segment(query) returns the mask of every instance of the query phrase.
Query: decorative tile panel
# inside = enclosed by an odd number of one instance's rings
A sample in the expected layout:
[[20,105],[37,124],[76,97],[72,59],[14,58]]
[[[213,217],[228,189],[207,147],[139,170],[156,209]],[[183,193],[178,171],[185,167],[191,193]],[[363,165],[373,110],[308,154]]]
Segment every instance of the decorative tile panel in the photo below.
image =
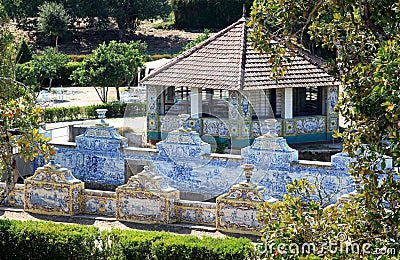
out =
[[172,116],[162,116],[164,117],[160,117],[160,127],[162,132],[169,132],[178,129],[180,126],[180,121],[178,117]]
[[238,137],[239,135],[239,125],[235,123],[231,123],[230,125],[230,129],[231,137]]
[[229,109],[229,119],[234,121],[238,120],[240,115],[239,112],[239,97],[237,92],[236,91],[232,91],[230,92]]
[[219,136],[222,137],[229,137],[230,135],[229,123],[225,121],[221,121],[219,127]]
[[179,191],[171,187],[164,181],[162,177],[156,175],[146,166],[144,170],[140,173],[131,177],[126,185],[121,186],[116,189],[117,199],[117,203],[116,216],[118,220],[122,220],[135,222],[154,223],[170,223],[175,221],[175,215],[174,202],[179,200]]
[[115,216],[116,212],[116,192],[111,192],[95,190],[84,190],[82,194],[81,203],[82,213],[100,215],[111,216]]
[[24,210],[30,212],[54,215],[66,215],[68,216],[80,213],[80,195],[84,187],[84,183],[74,177],[70,170],[61,167],[53,162],[37,169],[32,177],[27,178],[25,181],[25,201]]
[[210,119],[204,118],[203,121],[203,132],[204,134],[208,134],[217,136],[219,135],[220,121],[221,120],[215,119]]
[[149,86],[147,88],[147,99],[148,113],[152,115],[155,115],[157,111],[157,92],[155,87]]
[[242,94],[242,112],[241,110],[243,118],[243,119],[248,120],[250,119],[251,115],[251,110],[250,103],[248,99],[245,95]]
[[286,120],[285,123],[285,135],[294,135],[295,133],[295,122],[290,120]]
[[318,133],[325,132],[326,128],[325,119],[324,117],[315,117],[311,118],[299,119],[294,120],[296,121],[296,126],[297,134],[301,134]]
[[339,122],[337,121],[339,121],[337,117],[330,117],[329,119],[328,130],[331,131],[337,130],[339,126]]
[[259,137],[261,134],[261,127],[260,122],[252,122],[251,133],[253,137]]
[[[24,198],[25,194],[24,189],[24,185],[22,184],[16,184],[14,188],[15,189],[11,191],[2,203],[4,205],[12,207],[23,208],[24,206]],[[5,183],[0,183],[0,190],[3,190],[5,187]]]
[[188,120],[188,127],[193,130],[199,133],[201,132],[201,119],[192,119],[192,118]]
[[215,226],[216,220],[216,207],[215,203],[204,202],[184,201],[179,201],[175,203],[176,218],[178,222],[184,222],[188,223],[199,224],[210,225]]
[[241,136],[244,137],[250,137],[250,124],[248,123],[246,124],[242,124],[241,127],[242,131],[241,132]]
[[153,130],[151,131],[157,130],[157,117],[155,116],[148,115],[147,118],[147,126],[148,130]]
[[338,101],[339,91],[338,87],[337,86],[333,86],[329,88],[328,97],[328,106],[329,104],[328,113],[331,114],[329,113],[334,113],[334,109]]
[[218,230],[239,233],[259,234],[261,227],[255,218],[258,212],[257,207],[266,202],[272,203],[277,200],[268,195],[263,187],[258,187],[252,184],[246,183],[241,183],[234,186],[225,194],[218,197],[216,201],[217,209],[217,219],[216,226]]

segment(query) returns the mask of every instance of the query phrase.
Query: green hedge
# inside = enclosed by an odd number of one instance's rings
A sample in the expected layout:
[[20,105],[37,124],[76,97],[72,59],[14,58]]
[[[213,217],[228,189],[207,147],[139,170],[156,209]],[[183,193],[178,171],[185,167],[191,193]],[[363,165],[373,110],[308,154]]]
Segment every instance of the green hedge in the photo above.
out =
[[28,221],[24,222],[12,220],[0,220],[0,250],[2,259],[91,259],[93,256],[100,255],[99,247],[96,246],[96,241],[100,241],[99,232],[97,228],[74,225],[64,225],[47,222],[40,222]]
[[72,86],[73,82],[70,78],[70,77],[75,70],[81,65],[81,63],[76,61],[70,61],[62,66],[58,71],[58,79],[54,79],[54,86],[61,86],[59,85],[68,86]]
[[175,20],[175,25],[177,28],[218,29],[222,29],[236,21],[242,16],[243,3],[246,2],[247,16],[249,16],[249,12],[253,2],[252,0],[180,0],[172,0],[172,3]]
[[144,116],[146,113],[146,103],[129,103],[129,105],[126,103],[113,102],[111,103],[102,104],[96,105],[92,105],[84,107],[73,106],[71,107],[64,107],[46,108],[44,114],[44,121],[48,123],[67,121],[71,121],[93,119],[97,119],[97,114],[96,109],[104,108],[108,110],[105,117],[110,118],[123,117],[128,105],[129,111],[129,116]]
[[125,230],[114,229],[110,231],[100,231],[95,227],[76,225],[59,224],[51,222],[45,222],[6,220],[0,220],[0,250],[2,259],[140,259],[172,259],[176,260],[183,259],[213,259],[217,260],[228,259],[256,259],[255,249],[251,241],[243,238],[229,238],[219,239],[207,237],[202,238],[186,235],[175,235],[164,232]]

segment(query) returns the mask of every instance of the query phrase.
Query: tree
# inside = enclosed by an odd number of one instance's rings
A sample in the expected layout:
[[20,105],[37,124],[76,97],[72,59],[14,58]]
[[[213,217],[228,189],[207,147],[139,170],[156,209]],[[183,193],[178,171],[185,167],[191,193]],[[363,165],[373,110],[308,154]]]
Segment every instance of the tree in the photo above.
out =
[[23,39],[20,44],[18,49],[17,56],[16,58],[18,63],[21,64],[29,61],[32,60],[32,53],[25,39]]
[[35,104],[33,92],[31,88],[15,81],[15,52],[14,39],[7,29],[8,19],[0,2],[0,94],[0,169],[5,180],[5,188],[0,191],[0,201],[3,201],[14,188],[18,175],[16,168],[16,156],[22,157],[26,160],[32,160],[37,157],[43,155],[46,161],[54,151],[53,147],[47,144],[47,139],[39,133],[39,124],[41,120],[42,109]]
[[[400,161],[400,144],[398,138],[400,134],[400,125],[399,121],[400,109],[399,103],[400,99],[400,39],[399,35],[400,1],[388,0],[343,0],[339,1],[321,0],[317,1],[273,0],[256,0],[254,4],[249,24],[254,29],[250,39],[257,50],[271,54],[270,62],[275,66],[273,77],[278,80],[285,72],[285,64],[290,61],[290,56],[285,54],[288,48],[294,49],[301,44],[304,35],[309,34],[312,40],[336,52],[338,57],[330,64],[330,69],[341,81],[344,91],[337,108],[343,116],[347,126],[345,130],[337,135],[343,138],[343,149],[357,160],[352,164],[350,173],[363,184],[361,194],[357,200],[357,213],[353,220],[362,227],[363,235],[369,239],[374,248],[394,246],[399,253],[400,231],[400,184],[397,172],[384,170],[385,166],[384,155],[394,156],[394,166],[398,168]],[[351,234],[354,241],[361,237],[356,234]]]
[[57,52],[55,48],[47,47],[41,54],[41,56],[35,55],[33,59],[31,64],[33,68],[33,72],[36,76],[38,82],[42,83],[44,79],[49,79],[49,90],[52,88],[52,80],[59,77],[59,71],[61,67],[71,60],[67,55]]
[[73,73],[72,78],[76,84],[80,84],[84,86],[94,86],[102,102],[107,104],[108,87],[115,87],[117,91],[117,100],[120,100],[119,88],[125,81],[129,84],[137,74],[138,70],[143,64],[143,53],[147,46],[141,42],[119,43],[115,41],[111,41],[109,44],[103,43],[89,56],[84,59],[80,68],[79,68]]
[[56,51],[58,51],[58,38],[64,35],[67,30],[70,17],[69,16],[61,3],[49,2],[45,2],[44,4],[38,7],[39,11],[38,16],[39,14],[38,21],[38,29],[43,32],[47,35],[55,38],[55,43]]
[[168,1],[162,0],[116,0],[114,1],[109,1],[109,10],[110,16],[116,20],[118,26],[119,32],[119,36],[121,40],[125,40],[126,33],[130,31],[135,31],[137,27],[140,20],[149,19],[166,16],[171,12],[171,8]]

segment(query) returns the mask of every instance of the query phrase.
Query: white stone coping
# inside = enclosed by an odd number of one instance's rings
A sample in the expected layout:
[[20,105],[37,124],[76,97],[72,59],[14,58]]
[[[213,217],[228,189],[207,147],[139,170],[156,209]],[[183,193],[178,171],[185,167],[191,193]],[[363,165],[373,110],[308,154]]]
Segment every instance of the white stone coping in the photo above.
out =
[[216,203],[210,202],[193,201],[187,200],[179,200],[175,202],[176,207],[177,206],[181,206],[193,208],[195,209],[196,208],[211,209],[216,210]]
[[99,197],[112,198],[116,198],[116,192],[108,191],[97,190],[87,189],[83,189],[82,191],[82,195],[84,196],[86,195]]

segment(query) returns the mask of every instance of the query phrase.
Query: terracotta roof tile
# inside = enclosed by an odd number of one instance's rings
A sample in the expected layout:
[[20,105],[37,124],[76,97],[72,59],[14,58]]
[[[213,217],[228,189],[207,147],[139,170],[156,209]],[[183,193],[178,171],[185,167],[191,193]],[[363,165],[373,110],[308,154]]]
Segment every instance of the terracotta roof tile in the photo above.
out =
[[323,70],[321,60],[302,51],[295,52],[295,56],[291,57],[291,62],[286,64],[287,68],[284,77],[280,79],[278,83],[270,78],[271,64],[268,63],[269,55],[256,53],[247,41],[247,36],[248,30],[246,26],[246,20],[242,17],[240,20],[211,37],[205,41],[178,56],[154,71],[140,82],[143,84],[148,85],[169,87],[170,86],[200,88],[207,88],[237,90],[243,90],[277,88],[315,86],[329,86],[338,84],[334,79]]

